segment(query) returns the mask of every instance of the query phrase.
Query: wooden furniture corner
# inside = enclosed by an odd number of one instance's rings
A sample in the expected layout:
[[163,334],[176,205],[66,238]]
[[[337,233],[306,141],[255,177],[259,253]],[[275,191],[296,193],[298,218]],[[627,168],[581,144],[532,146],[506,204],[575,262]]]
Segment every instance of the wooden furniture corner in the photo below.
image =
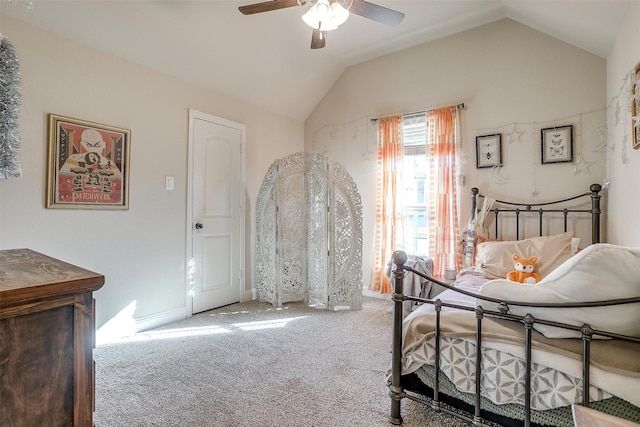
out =
[[93,359],[93,349],[95,345],[95,308],[93,293],[104,285],[104,276],[27,249],[0,250],[0,344],[0,394],[2,402],[0,406],[0,425],[23,426],[92,426],[95,396],[95,367]]

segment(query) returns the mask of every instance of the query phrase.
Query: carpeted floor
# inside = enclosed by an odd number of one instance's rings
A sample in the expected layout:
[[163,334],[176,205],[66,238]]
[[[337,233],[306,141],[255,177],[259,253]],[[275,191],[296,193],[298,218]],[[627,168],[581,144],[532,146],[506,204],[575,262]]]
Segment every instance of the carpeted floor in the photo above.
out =
[[[101,346],[95,349],[96,373],[96,407],[94,419],[96,427],[125,426],[266,426],[290,427],[313,426],[350,426],[357,427],[392,426],[388,421],[390,400],[384,378],[390,363],[391,316],[386,310],[392,305],[388,299],[364,298],[363,310],[331,312],[310,308],[299,302],[279,308],[260,302],[240,303],[196,315],[188,319],[142,333],[121,342]],[[403,405],[404,426],[465,426],[464,422],[407,400]]]

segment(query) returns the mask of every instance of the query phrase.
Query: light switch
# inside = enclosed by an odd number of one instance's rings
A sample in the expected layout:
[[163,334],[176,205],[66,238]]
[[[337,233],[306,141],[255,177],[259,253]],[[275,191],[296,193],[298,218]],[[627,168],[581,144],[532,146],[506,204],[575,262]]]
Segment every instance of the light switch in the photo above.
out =
[[174,177],[172,176],[166,176],[165,179],[165,189],[168,190],[174,190]]

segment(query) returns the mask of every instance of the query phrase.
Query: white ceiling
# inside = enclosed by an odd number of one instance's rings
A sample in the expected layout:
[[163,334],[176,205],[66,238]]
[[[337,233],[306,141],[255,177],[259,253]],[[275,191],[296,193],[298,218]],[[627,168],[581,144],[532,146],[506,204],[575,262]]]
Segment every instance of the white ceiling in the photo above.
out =
[[3,14],[8,14],[59,34],[183,79],[233,96],[242,100],[297,119],[305,120],[343,71],[350,65],[505,18],[514,20],[605,58],[615,38],[629,4],[635,0],[369,0],[373,3],[406,13],[400,26],[390,27],[353,14],[338,30],[328,33],[326,48],[310,50],[311,30],[299,19],[309,5],[245,16],[238,11],[238,6],[259,2],[251,0],[169,0],[34,0],[31,8],[24,7],[25,0],[0,0],[0,32]]

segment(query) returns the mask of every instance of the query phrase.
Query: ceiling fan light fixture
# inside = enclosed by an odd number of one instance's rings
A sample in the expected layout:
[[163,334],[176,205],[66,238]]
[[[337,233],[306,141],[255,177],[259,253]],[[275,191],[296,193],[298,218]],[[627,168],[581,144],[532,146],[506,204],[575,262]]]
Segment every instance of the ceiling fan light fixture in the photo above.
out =
[[312,28],[322,31],[328,31],[336,29],[348,19],[349,15],[349,11],[342,6],[338,1],[334,1],[331,5],[328,0],[318,0],[302,17],[303,21]]

